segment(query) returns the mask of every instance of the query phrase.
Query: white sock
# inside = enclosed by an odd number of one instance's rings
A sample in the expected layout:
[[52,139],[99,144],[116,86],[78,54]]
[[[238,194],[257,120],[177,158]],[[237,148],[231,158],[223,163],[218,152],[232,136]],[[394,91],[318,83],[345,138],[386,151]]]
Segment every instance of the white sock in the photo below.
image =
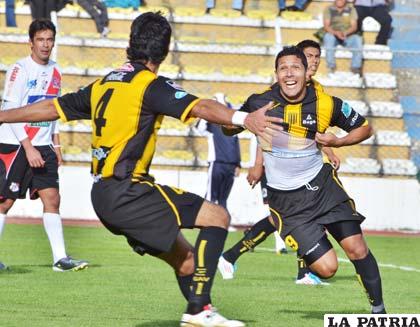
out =
[[5,222],[6,214],[4,214],[0,213],[0,237],[1,237],[3,230]]
[[275,240],[275,247],[276,251],[280,251],[282,249],[286,248],[286,246],[284,242],[280,236],[280,235],[278,231],[276,231],[274,232]]
[[59,214],[53,213],[43,213],[43,219],[44,227],[49,239],[52,251],[54,263],[63,258],[67,256],[66,254],[65,247],[63,232],[61,218]]

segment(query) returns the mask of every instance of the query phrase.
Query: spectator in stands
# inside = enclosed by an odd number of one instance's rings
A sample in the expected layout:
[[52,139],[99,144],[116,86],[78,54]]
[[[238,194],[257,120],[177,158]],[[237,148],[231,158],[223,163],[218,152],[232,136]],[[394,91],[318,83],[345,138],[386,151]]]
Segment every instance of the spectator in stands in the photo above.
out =
[[333,5],[327,7],[324,11],[324,26],[325,34],[323,40],[324,47],[326,48],[326,59],[328,68],[330,73],[334,73],[336,68],[335,55],[335,47],[340,44],[351,49],[352,51],[351,71],[355,74],[361,74],[362,58],[362,50],[363,46],[362,37],[357,34],[357,13],[354,7],[348,4],[346,0],[335,0]]
[[[232,9],[239,11],[240,11],[242,15],[244,12],[244,0],[232,0]],[[215,8],[216,0],[206,0],[206,14],[209,14],[211,10],[211,9]]]
[[6,26],[9,27],[17,27],[15,16],[15,0],[6,0],[6,8],[5,12],[6,18]]
[[78,4],[91,16],[95,23],[98,33],[100,33],[101,37],[106,37],[110,31],[108,27],[109,23],[107,7],[103,1],[99,0],[78,0]]
[[73,0],[26,0],[24,4],[29,4],[31,12],[32,20],[39,19],[44,19],[51,20],[51,12],[54,11],[58,12],[62,9],[68,4],[73,4]]
[[286,7],[286,0],[278,0],[278,4],[279,10],[278,15],[280,16],[283,11],[304,11],[306,5],[308,1],[306,0],[295,0],[295,1],[294,5]]
[[380,30],[378,34],[376,39],[375,44],[386,45],[391,33],[391,28],[392,18],[389,12],[388,0],[354,0],[355,8],[358,15],[358,29],[361,34],[362,30],[362,26],[363,20],[367,17],[371,17],[375,19],[380,25]]

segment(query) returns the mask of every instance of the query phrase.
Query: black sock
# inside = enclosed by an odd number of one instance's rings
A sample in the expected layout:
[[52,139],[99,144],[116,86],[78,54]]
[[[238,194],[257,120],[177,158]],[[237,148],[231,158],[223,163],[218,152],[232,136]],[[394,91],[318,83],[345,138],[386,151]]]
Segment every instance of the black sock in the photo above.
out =
[[191,314],[195,314],[203,310],[203,307],[211,302],[210,293],[219,258],[223,250],[225,240],[227,236],[227,230],[220,227],[204,227],[201,230],[197,238],[194,253],[195,270],[191,282],[191,291],[189,297],[189,301],[187,309],[187,313]]
[[276,229],[270,222],[268,217],[256,223],[243,238],[230,249],[223,254],[224,258],[231,263],[234,264],[239,257],[243,254],[254,248],[259,244],[263,242],[269,235],[273,233]]
[[372,306],[373,313],[379,311],[384,310],[382,295],[382,291],[381,280],[379,269],[376,261],[374,257],[370,251],[364,259],[356,260],[351,260],[355,267],[358,279],[361,285],[363,286],[366,293],[369,301]]
[[188,301],[191,289],[191,282],[193,274],[191,274],[186,276],[182,276],[176,275],[176,276],[178,283],[180,289],[185,299]]
[[298,268],[297,279],[300,279],[306,276],[304,275],[312,271],[307,267],[305,262],[304,259],[299,257],[297,253],[297,262]]

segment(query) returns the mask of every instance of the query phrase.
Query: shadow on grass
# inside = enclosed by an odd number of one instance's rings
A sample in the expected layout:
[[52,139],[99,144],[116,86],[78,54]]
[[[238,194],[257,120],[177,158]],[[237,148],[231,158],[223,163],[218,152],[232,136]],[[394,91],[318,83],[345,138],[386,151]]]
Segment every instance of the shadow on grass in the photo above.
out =
[[27,268],[28,266],[24,265],[26,266],[9,266],[5,269],[0,270],[0,274],[24,274],[32,272],[33,271]]

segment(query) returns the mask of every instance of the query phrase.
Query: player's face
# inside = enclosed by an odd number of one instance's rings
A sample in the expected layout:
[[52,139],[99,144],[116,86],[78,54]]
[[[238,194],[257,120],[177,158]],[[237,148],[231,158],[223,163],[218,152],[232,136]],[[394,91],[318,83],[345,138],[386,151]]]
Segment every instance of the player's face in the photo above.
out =
[[280,86],[280,93],[287,101],[292,102],[297,102],[302,100],[305,95],[306,89],[306,71],[301,59],[294,55],[290,55],[279,58],[278,65],[276,73],[277,80]]
[[32,51],[31,56],[34,61],[40,64],[44,64],[48,63],[51,52],[54,46],[54,41],[55,43],[53,31],[49,30],[43,30],[35,33],[33,40],[30,41],[31,51]]
[[320,51],[316,48],[312,47],[308,47],[303,50],[303,51],[307,59],[308,65],[307,74],[307,78],[308,80],[313,76],[315,75],[319,67],[320,63]]

